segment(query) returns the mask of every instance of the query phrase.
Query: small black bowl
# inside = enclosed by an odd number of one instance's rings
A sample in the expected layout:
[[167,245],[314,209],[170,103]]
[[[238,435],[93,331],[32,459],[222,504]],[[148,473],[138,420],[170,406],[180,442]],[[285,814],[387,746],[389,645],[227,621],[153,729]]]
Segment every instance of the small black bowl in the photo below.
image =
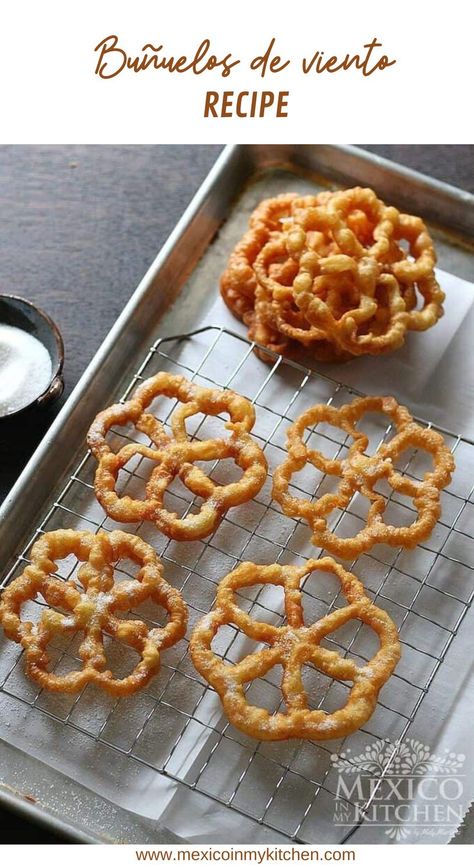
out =
[[0,294],[0,323],[17,327],[37,338],[46,348],[50,354],[52,365],[52,377],[48,388],[38,397],[27,405],[9,414],[0,416],[0,421],[10,419],[34,408],[42,408],[60,397],[64,388],[64,383],[62,372],[64,361],[64,347],[61,335],[57,327],[51,318],[39,308],[29,301],[18,296]]

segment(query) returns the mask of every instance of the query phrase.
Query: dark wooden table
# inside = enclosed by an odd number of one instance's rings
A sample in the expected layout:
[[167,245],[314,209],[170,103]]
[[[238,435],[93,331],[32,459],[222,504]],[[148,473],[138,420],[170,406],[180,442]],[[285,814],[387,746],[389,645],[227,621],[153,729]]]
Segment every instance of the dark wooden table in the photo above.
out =
[[[64,337],[66,357],[65,370],[66,388],[63,401],[68,395],[220,152],[221,145],[87,146],[0,146],[0,291],[24,296],[45,309],[57,323]],[[365,145],[361,146],[474,193],[474,146]],[[0,502],[8,492],[63,402],[56,403],[36,427],[24,426],[21,420],[0,424]],[[41,830],[0,810],[0,842],[40,842],[55,840]]]

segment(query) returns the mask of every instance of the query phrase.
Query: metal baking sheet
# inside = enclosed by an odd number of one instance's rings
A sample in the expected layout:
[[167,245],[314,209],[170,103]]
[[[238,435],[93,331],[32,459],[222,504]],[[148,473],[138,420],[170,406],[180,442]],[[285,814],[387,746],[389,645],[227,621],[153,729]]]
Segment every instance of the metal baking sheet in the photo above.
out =
[[[471,236],[474,225],[473,197],[354,149],[329,146],[300,147],[294,146],[239,146],[226,149],[137,290],[3,506],[0,515],[0,544],[5,574],[46,511],[45,490],[56,496],[84,448],[84,436],[94,413],[121,394],[152,343],[162,336],[190,331],[203,309],[210,307],[216,298],[217,278],[230,249],[216,235],[225,221],[237,232],[244,225],[251,203],[277,189],[294,187],[296,179],[309,179],[318,185],[368,183],[389,201],[414,210],[434,222],[441,267],[463,277],[472,278]],[[2,781],[9,794],[7,799],[21,805],[33,805],[46,823],[82,840],[164,840],[171,836],[137,815],[118,810],[80,784],[66,780],[50,766],[42,766],[42,780],[48,780],[48,787],[42,789],[36,781],[39,764],[6,743],[2,747]],[[59,801],[56,794],[65,790],[65,796]],[[77,803],[84,807],[78,816]],[[117,370],[123,375],[117,383]]]

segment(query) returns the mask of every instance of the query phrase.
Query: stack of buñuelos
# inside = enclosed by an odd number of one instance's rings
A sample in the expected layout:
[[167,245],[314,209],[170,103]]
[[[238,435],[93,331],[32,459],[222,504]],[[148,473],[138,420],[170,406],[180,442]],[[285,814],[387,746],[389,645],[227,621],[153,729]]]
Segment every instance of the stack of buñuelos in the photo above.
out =
[[248,326],[250,338],[271,350],[289,356],[297,355],[305,347],[316,360],[331,361],[367,354],[377,355],[389,352],[401,346],[408,330],[423,331],[434,325],[442,315],[444,296],[434,273],[436,258],[433,242],[421,218],[401,213],[394,206],[388,206],[369,188],[356,188],[305,196],[289,193],[261,202],[251,216],[248,230],[232,252],[221,280],[221,293],[230,310]]

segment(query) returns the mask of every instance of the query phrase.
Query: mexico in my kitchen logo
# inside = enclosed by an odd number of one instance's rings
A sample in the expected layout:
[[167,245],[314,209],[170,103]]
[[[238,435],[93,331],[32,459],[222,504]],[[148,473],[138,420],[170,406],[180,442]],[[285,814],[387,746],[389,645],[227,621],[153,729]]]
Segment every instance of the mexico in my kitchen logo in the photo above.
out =
[[363,753],[353,757],[350,748],[339,755],[332,755],[331,760],[338,773],[335,797],[334,821],[335,825],[349,830],[362,821],[367,825],[382,827],[385,834],[391,839],[417,842],[454,834],[463,818],[463,767],[465,755],[447,751],[440,754],[432,753],[430,747],[415,739],[405,739],[398,746],[380,739],[368,746]]

